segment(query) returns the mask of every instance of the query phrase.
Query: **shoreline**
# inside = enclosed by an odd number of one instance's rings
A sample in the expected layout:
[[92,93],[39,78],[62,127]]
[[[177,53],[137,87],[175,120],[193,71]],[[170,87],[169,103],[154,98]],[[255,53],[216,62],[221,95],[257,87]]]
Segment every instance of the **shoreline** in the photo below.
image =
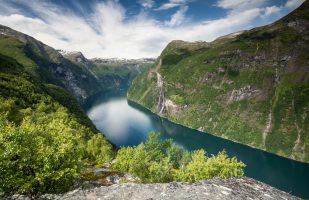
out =
[[174,121],[164,116],[159,115],[159,114],[154,112],[148,108],[133,100],[128,98],[128,94],[127,97],[126,95],[127,101],[132,102],[135,104],[136,104],[146,110],[168,121],[186,128],[197,131],[203,134],[208,134],[215,137],[222,139],[238,144],[258,150],[263,151],[263,152],[271,154],[279,157],[282,158],[290,160],[294,162],[298,162],[304,164],[309,165],[309,162],[302,161],[293,159],[289,157],[284,156],[271,152],[267,151],[263,149],[261,149],[257,147],[246,144],[241,143],[233,140],[216,135],[211,133],[205,132],[189,126],[186,126],[177,122]]

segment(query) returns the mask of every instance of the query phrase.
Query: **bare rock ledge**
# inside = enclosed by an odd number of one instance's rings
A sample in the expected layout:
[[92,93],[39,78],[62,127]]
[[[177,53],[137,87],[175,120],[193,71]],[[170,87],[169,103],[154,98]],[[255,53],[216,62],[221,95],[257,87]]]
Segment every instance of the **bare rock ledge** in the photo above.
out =
[[[111,186],[103,186],[85,190],[79,189],[60,195],[43,195],[38,199],[47,199],[80,200],[84,199],[91,200],[102,200],[106,199],[113,200],[154,200],[191,199],[215,200],[252,199],[272,199],[281,200],[300,199],[287,193],[274,188],[270,186],[250,178],[244,177],[239,178],[223,179],[213,179],[201,182],[191,183],[186,183],[176,182],[161,184],[135,184],[131,183],[123,184],[115,184]],[[16,196],[16,195],[8,199],[18,199],[22,200],[27,198],[23,196]]]

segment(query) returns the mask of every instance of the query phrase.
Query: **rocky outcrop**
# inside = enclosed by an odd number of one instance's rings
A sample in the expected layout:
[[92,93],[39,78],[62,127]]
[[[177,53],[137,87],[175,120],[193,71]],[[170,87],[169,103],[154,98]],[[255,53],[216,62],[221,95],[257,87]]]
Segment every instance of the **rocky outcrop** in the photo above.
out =
[[166,111],[169,113],[175,114],[180,110],[180,106],[179,106],[172,101],[173,100],[167,99],[165,101],[164,107],[165,106]]
[[[249,178],[243,177],[242,178],[222,179],[214,179],[206,181],[194,183],[187,183],[175,182],[163,184],[134,184],[130,183],[126,184],[117,184],[107,187],[105,186],[97,187],[90,189],[78,189],[67,193],[63,195],[43,195],[38,199],[64,199],[69,200],[84,199],[93,200],[97,199],[122,200],[154,200],[158,199],[163,200],[174,200],[188,199],[192,200],[196,199],[211,200],[229,200],[250,199],[254,200],[257,199],[261,200],[263,199],[268,200],[272,199],[293,200],[298,198],[269,186],[265,184]],[[29,198],[22,196],[16,196],[7,199],[25,200]]]
[[81,52],[75,51],[71,52],[67,52],[57,51],[61,53],[62,53],[63,56],[68,59],[75,63],[85,65],[89,65],[91,63],[88,59],[87,60]]
[[258,96],[261,92],[261,91],[250,85],[243,87],[237,90],[233,90],[230,95],[228,101],[228,102],[239,101],[248,98],[250,98]]

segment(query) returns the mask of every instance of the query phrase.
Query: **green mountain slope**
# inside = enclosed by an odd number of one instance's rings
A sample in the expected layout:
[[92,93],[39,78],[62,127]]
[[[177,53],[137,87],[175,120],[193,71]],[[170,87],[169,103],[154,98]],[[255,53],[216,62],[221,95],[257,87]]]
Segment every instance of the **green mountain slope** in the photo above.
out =
[[[15,194],[23,194],[34,200],[44,193],[62,193],[74,188],[86,186],[84,180],[95,181],[102,184],[108,184],[112,182],[111,177],[126,176],[123,172],[129,172],[140,177],[139,182],[196,181],[217,177],[226,178],[243,175],[243,169],[245,165],[234,157],[230,158],[222,151],[218,155],[207,156],[203,150],[187,152],[169,140],[159,141],[159,135],[151,134],[148,141],[135,147],[122,148],[116,153],[114,148],[96,128],[82,110],[80,105],[86,98],[100,90],[127,87],[132,78],[146,69],[151,59],[126,60],[122,59],[105,59],[87,60],[81,53],[62,56],[59,52],[35,39],[4,26],[0,26],[0,169],[0,198],[11,196]],[[95,167],[102,167],[106,162],[110,162],[115,157],[118,164],[113,163],[111,169],[122,171],[120,172],[107,170],[102,173]],[[132,182],[132,177],[126,179]]]
[[64,57],[76,64],[82,67],[87,69],[97,80],[100,84],[102,90],[108,90],[128,88],[134,78],[142,71],[149,66],[152,60],[145,62],[139,59],[135,60],[101,59],[97,58],[93,59],[89,59],[85,58],[81,52],[69,52],[63,54]]
[[[27,67],[22,65],[12,58],[0,54],[0,160],[0,197],[13,194],[17,192],[24,194],[35,195],[42,192],[53,193],[57,193],[66,191],[70,189],[81,171],[87,163],[103,163],[112,158],[112,146],[96,129],[92,123],[82,110],[79,105],[78,101],[64,89],[56,85],[44,83],[37,77],[28,72]],[[97,144],[98,148],[93,151],[93,144]]]
[[46,83],[51,83],[63,87],[76,97],[82,102],[88,97],[100,89],[100,85],[92,73],[90,73],[88,69],[76,64],[65,58],[57,51],[54,49],[31,37],[4,26],[0,26],[0,54],[7,56],[12,57],[22,64],[29,73]]
[[222,37],[210,43],[202,42],[191,43],[182,41],[173,41],[165,48],[155,64],[152,68],[135,79],[128,94],[128,98],[175,122],[228,139],[297,160],[309,162],[309,51],[309,2],[305,1],[303,5],[282,19],[270,25]]
[[113,147],[95,127],[81,108],[79,103],[83,102],[88,96],[99,90],[101,86],[94,76],[86,69],[66,59],[54,49],[28,36],[0,25],[0,161],[0,197],[17,193],[27,194],[31,196],[42,192],[51,193],[56,193],[68,191],[80,176],[80,171],[88,164],[101,164],[110,160],[113,155]]

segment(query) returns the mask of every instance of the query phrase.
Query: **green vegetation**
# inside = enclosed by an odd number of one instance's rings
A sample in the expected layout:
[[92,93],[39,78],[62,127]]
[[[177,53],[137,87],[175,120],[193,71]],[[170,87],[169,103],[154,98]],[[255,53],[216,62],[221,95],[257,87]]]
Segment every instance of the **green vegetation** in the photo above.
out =
[[143,71],[150,66],[148,65],[150,64],[140,64],[138,68],[133,64],[125,64],[119,63],[109,64],[93,63],[90,68],[99,79],[103,87],[107,89],[124,88],[128,88],[131,83],[131,82],[139,73]]
[[295,11],[274,24],[246,31],[236,36],[220,38],[211,43],[174,41],[167,45],[161,54],[156,64],[146,72],[135,79],[128,93],[129,99],[146,107],[154,112],[158,112],[157,107],[158,92],[157,88],[157,78],[154,72],[160,59],[163,61],[158,71],[163,79],[165,99],[177,106],[177,110],[166,107],[162,115],[180,124],[205,131],[221,137],[258,148],[297,160],[309,162],[309,95],[308,50],[309,44],[307,39],[308,35],[307,27],[308,19],[308,0],[302,6]]
[[124,78],[128,76],[131,76],[138,73],[137,72],[136,68],[134,65],[118,64],[98,64],[96,63],[93,67],[92,65],[92,69],[94,72],[98,77],[111,76],[119,76],[120,78]]
[[[135,75],[146,69],[147,65],[141,67],[139,72],[135,66],[80,65],[64,58],[58,52],[34,39],[17,32],[14,36],[0,35],[0,174],[0,198],[18,193],[34,198],[43,193],[62,193],[72,189],[80,179],[93,180],[97,178],[87,166],[99,167],[115,158],[115,151],[110,143],[97,130],[82,110],[75,96],[81,100],[80,95],[76,91],[84,90],[88,95],[103,88],[104,84],[108,85],[112,83],[117,86],[121,86],[122,82],[117,83],[118,79],[127,84]],[[148,141],[135,147],[121,148],[116,155],[117,162],[113,165],[115,169],[128,172],[140,177],[143,182],[195,181],[215,177],[225,178],[242,175],[244,164],[233,158],[228,158],[224,151],[215,156],[207,156],[203,150],[190,153],[176,145],[171,140],[159,141],[159,135],[151,134]],[[187,103],[182,95],[173,95],[172,99],[179,104]],[[182,58],[188,56],[187,51],[181,50],[178,55]],[[103,176],[119,173],[112,171]],[[95,75],[100,81],[93,81]]]
[[44,125],[33,123],[33,119],[25,118],[21,124],[17,126],[9,122],[2,116],[0,120],[0,148],[1,146],[0,155],[1,162],[0,166],[1,174],[0,195],[8,195],[16,192],[32,196],[40,192],[57,193],[67,191],[72,185],[74,180],[77,176],[83,165],[82,158],[80,150],[77,146],[80,138],[72,133],[75,130],[70,128],[58,118],[50,121],[48,124],[44,123]]
[[[83,96],[73,88],[79,88],[84,91],[87,97],[100,89],[100,85],[94,76],[90,73],[88,69],[82,66],[77,65],[70,61],[62,57],[60,53],[48,46],[32,38],[21,33],[16,32],[14,36],[0,34],[0,54],[12,58],[24,66],[24,70],[26,71],[39,81],[59,86],[67,90],[81,101]],[[19,38],[23,38],[27,42],[22,42]],[[68,80],[75,83],[71,85]]]
[[80,170],[88,163],[93,164],[101,164],[110,160],[113,156],[113,152],[112,147],[102,135],[98,134],[91,122],[83,112],[75,99],[63,89],[54,85],[42,83],[38,78],[27,72],[27,70],[13,59],[0,54],[0,164],[0,196],[10,195],[16,193],[27,194],[31,196],[43,193],[57,193],[66,191],[72,187],[72,184],[79,175]]
[[227,178],[244,175],[243,169],[245,165],[234,157],[229,159],[224,151],[215,156],[207,156],[205,150],[199,150],[191,152],[187,152],[182,148],[174,143],[170,139],[161,141],[159,139],[160,134],[151,133],[146,144],[142,143],[135,147],[126,147],[120,149],[117,153],[116,158],[116,162],[113,166],[114,169],[130,173],[141,178],[142,183],[172,182],[170,181],[186,181],[191,182],[208,179],[216,177]]
[[79,66],[84,69],[87,69],[91,74],[95,76],[100,86],[102,91],[112,90],[119,89],[127,89],[131,83],[132,80],[141,72],[146,70],[151,64],[141,63],[126,62],[120,61],[119,62],[113,61],[112,63],[108,63],[105,61],[93,59],[94,60],[89,60],[83,56],[82,52],[72,52],[70,53],[64,54],[64,57],[71,61],[73,63]]

